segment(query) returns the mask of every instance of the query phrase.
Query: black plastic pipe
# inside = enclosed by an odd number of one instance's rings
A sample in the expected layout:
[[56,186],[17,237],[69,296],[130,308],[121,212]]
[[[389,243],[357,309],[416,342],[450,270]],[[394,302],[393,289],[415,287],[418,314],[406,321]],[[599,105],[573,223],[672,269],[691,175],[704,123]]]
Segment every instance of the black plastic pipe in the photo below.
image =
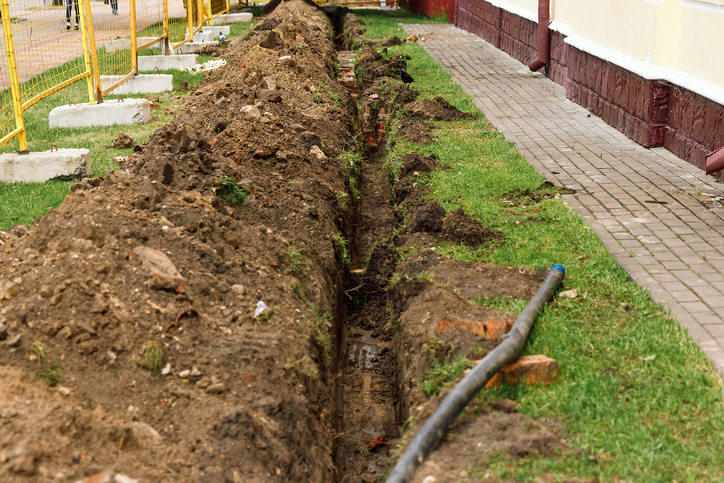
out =
[[442,402],[438,408],[427,420],[417,435],[400,458],[385,483],[405,483],[411,480],[415,472],[424,460],[437,445],[447,429],[467,405],[495,374],[519,353],[523,346],[539,311],[553,296],[565,275],[565,270],[563,266],[556,264],[552,268],[540,288],[516,320],[512,328],[503,341],[471,370]]

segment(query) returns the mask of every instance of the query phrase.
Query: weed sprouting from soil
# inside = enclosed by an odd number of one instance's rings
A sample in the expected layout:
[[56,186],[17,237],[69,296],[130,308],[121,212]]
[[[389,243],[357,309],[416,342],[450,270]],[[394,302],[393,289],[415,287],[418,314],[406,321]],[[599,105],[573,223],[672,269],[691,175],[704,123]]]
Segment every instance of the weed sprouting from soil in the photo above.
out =
[[331,361],[334,348],[330,331],[332,324],[332,317],[326,313],[320,313],[316,305],[310,304],[308,308],[308,327],[310,331],[310,339],[319,343],[322,350],[323,359],[327,362]]
[[290,273],[301,273],[304,267],[301,258],[301,250],[293,246],[289,246],[286,252],[288,271]]
[[339,232],[334,235],[333,239],[336,252],[340,260],[345,267],[349,267],[351,260],[351,255],[349,250],[350,238],[346,237],[340,232]]
[[165,354],[163,349],[158,342],[153,341],[146,344],[143,354],[145,364],[151,374],[155,375],[160,373],[162,367],[165,360]]
[[36,377],[45,381],[51,387],[55,386],[63,381],[63,369],[61,364],[57,362],[52,362],[41,365],[41,367],[35,374]]
[[237,182],[232,178],[227,176],[223,176],[213,184],[213,190],[216,195],[230,205],[235,206],[241,205],[249,194],[247,190],[239,186]]
[[63,381],[63,369],[61,364],[57,362],[51,362],[48,358],[49,348],[41,342],[36,341],[32,344],[31,351],[31,359],[39,360],[40,368],[35,373],[36,377],[45,381],[52,388]]

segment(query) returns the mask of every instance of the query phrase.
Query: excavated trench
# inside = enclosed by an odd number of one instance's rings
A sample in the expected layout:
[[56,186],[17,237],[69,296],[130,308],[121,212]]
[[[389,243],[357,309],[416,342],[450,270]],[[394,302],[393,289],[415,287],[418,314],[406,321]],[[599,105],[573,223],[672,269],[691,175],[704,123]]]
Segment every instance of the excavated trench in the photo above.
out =
[[[500,237],[459,210],[447,214],[437,203],[423,203],[425,192],[417,177],[442,165],[434,158],[408,152],[395,182],[383,168],[389,118],[401,107],[433,120],[450,111],[454,120],[464,115],[441,100],[414,101],[415,93],[395,80],[406,59],[384,59],[372,47],[364,46],[357,66],[335,65],[335,55],[343,64],[356,57],[348,50],[364,32],[343,9],[330,10],[328,18],[313,2],[276,0],[266,7],[268,14],[247,36],[208,50],[229,60],[226,67],[208,74],[171,123],[158,129],[117,172],[78,183],[60,207],[26,227],[16,227],[0,240],[0,481],[23,483],[124,475],[144,481],[195,481],[213,483],[248,481],[378,482],[411,407],[428,407],[418,382],[432,360],[460,353],[476,358],[494,345],[485,334],[459,331],[460,320],[513,321],[514,315],[469,304],[480,296],[530,297],[543,275],[515,267],[484,268],[440,257],[430,248],[440,237],[473,245]],[[430,136],[431,126],[407,117],[398,131]],[[398,266],[397,248],[417,252]],[[421,276],[434,268],[445,287]],[[390,286],[394,272],[402,278]]]

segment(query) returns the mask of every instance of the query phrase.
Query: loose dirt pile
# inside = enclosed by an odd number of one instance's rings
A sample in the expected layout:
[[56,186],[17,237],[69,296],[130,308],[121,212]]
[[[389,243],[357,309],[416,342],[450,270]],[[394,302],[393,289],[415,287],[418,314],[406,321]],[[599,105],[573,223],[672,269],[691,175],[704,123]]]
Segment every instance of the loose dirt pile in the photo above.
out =
[[147,481],[334,481],[336,471],[332,463],[334,383],[331,379],[335,335],[331,321],[341,314],[342,244],[347,229],[346,210],[337,203],[340,194],[348,191],[348,177],[336,155],[353,147],[355,102],[334,80],[335,55],[331,22],[321,11],[298,0],[281,3],[247,41],[233,40],[223,53],[229,64],[209,75],[173,122],[159,129],[136,156],[132,168],[108,174],[102,182],[81,182],[60,207],[29,228],[17,227],[3,237],[0,258],[0,368],[0,481],[73,481],[105,471]]

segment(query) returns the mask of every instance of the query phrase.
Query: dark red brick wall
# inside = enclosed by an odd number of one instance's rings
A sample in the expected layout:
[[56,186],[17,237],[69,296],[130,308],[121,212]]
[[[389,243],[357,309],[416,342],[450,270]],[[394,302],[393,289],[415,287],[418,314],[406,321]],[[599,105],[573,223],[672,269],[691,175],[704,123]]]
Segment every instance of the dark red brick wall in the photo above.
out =
[[[565,43],[563,34],[551,31],[551,58],[548,75],[553,81],[565,87],[568,98],[586,108],[637,142],[647,147],[664,146],[678,156],[703,169],[706,155],[724,144],[724,106],[714,102],[681,87],[661,81],[645,79],[616,65],[579,50]],[[537,55],[537,24],[494,6],[484,0],[458,0],[456,6],[456,25],[479,36],[524,63],[529,64]]]

